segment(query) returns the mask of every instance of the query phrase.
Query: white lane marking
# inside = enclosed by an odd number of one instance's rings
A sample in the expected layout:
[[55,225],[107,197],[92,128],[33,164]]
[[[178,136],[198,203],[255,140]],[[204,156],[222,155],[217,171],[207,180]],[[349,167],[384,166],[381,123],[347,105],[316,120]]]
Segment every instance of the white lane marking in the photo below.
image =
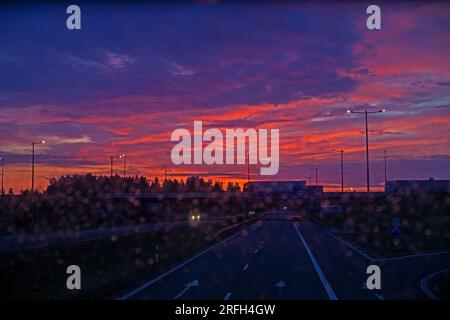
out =
[[243,269],[243,270],[247,270],[249,266],[249,264],[246,264]]
[[286,283],[282,280],[281,280],[277,282],[274,287],[277,288],[278,288],[278,292],[280,299],[283,297],[283,288],[287,287]]
[[450,268],[445,268],[447,269],[443,269],[430,274],[424,277],[420,282],[420,286],[423,291],[427,294],[430,299],[435,300],[439,300],[439,297],[434,294],[428,287],[428,283],[429,279],[438,274],[446,271],[450,270]]
[[198,280],[194,280],[190,282],[186,284],[185,283],[185,288],[177,294],[174,298],[176,300],[178,299],[186,292],[192,287],[200,285]]
[[352,249],[372,262],[387,262],[394,261],[411,258],[430,256],[436,255],[449,254],[450,250],[445,251],[441,251],[425,252],[414,254],[395,257],[389,258],[373,258],[360,250],[354,246],[350,243],[337,236],[330,232],[326,232],[328,235],[334,238]]
[[377,261],[371,257],[360,250],[348,242],[344,240],[330,232],[327,232],[325,233],[334,238],[342,243],[355,251],[364,257],[372,262],[373,262]]
[[257,248],[254,252],[254,254],[257,254],[258,253],[258,249]]
[[380,262],[391,261],[401,260],[403,259],[419,257],[430,256],[437,255],[446,254],[450,253],[450,251],[438,251],[436,252],[426,252],[415,254],[403,256],[396,257],[390,258],[383,258],[376,260]]
[[337,300],[337,298],[333,290],[324,275],[315,257],[310,249],[307,244],[296,224],[293,223],[293,225],[306,250],[309,257],[315,269],[316,273],[317,273],[324,288],[330,300]]
[[194,256],[184,261],[158,276],[125,294],[118,298],[118,300],[126,300],[143,290],[147,288],[172,273],[176,271],[185,266],[206,253],[225,243],[227,241],[242,234],[243,231],[250,227],[247,227],[240,231],[226,238],[220,242],[206,249]]
[[384,300],[385,298],[382,294],[374,293],[375,296],[380,300]]
[[225,296],[223,300],[229,300],[230,296],[231,298],[232,293],[230,292],[228,292]]

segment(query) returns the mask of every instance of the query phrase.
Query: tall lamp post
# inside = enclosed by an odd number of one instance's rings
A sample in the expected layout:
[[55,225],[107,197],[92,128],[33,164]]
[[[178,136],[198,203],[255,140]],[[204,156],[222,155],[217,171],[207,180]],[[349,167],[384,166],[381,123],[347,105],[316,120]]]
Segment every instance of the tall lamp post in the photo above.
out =
[[123,168],[123,175],[124,179],[126,176],[126,171],[127,159],[127,155],[123,154],[124,155],[119,156],[119,158],[123,158],[124,159]]
[[338,152],[340,153],[341,161],[341,191],[343,194],[344,190],[344,150],[342,149],[338,150],[336,149],[331,150],[334,152]]
[[315,170],[315,185],[318,186],[318,169],[317,167],[315,168],[310,168],[311,170]]
[[368,115],[370,114],[381,113],[386,112],[386,108],[381,110],[373,111],[364,110],[366,111],[361,111],[347,110],[347,113],[357,114],[361,114],[365,115],[365,130],[366,150],[366,166],[367,186],[367,193],[371,192],[370,191],[370,184],[369,163],[369,150],[368,129]]
[[0,157],[1,165],[1,195],[3,196],[5,194],[4,189],[4,158]]
[[[111,178],[113,176],[113,172],[114,160],[115,158],[118,159],[126,157],[126,155],[121,155],[119,156],[110,156],[110,174]],[[126,162],[124,165],[124,174],[125,172],[125,168]]]
[[35,169],[35,145],[44,144],[45,144],[45,140],[41,140],[43,141],[37,142],[33,141],[32,144],[32,177],[31,190],[33,193],[34,189],[34,185]]

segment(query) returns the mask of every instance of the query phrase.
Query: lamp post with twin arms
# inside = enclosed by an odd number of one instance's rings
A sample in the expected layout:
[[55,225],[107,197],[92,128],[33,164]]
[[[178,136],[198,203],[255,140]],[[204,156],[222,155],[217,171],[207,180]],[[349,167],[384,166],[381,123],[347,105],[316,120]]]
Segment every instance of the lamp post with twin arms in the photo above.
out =
[[368,128],[368,116],[369,114],[382,113],[386,112],[386,109],[380,109],[382,110],[370,111],[366,110],[362,111],[347,110],[347,113],[356,114],[363,114],[365,117],[365,130],[366,150],[366,173],[367,179],[367,193],[371,192],[370,191],[370,184],[369,163],[369,149]]

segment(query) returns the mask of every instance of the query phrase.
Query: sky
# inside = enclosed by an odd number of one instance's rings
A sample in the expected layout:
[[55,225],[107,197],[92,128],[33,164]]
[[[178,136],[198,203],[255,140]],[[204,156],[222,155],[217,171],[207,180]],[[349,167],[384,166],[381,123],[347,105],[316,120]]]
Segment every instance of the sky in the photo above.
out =
[[[330,191],[340,187],[340,156],[331,149],[344,149],[346,190],[365,187],[364,118],[344,111],[388,109],[386,113],[370,115],[369,120],[371,184],[374,190],[384,187],[384,150],[386,150],[388,179],[450,179],[450,4],[446,2],[380,2],[382,30],[367,30],[366,25],[368,2],[235,2],[204,2],[146,3],[115,2],[110,5],[81,1],[81,30],[69,31],[66,27],[66,5],[62,3],[0,5],[0,157],[5,159],[5,189],[24,190],[31,185],[31,141],[46,140],[46,145],[36,145],[36,187],[44,189],[50,178],[66,174],[82,173],[109,174],[111,155],[127,154],[127,174],[164,177],[164,169],[173,170],[173,177],[182,178],[191,175],[241,182],[247,180],[247,167],[243,165],[174,165],[169,155],[175,143],[170,141],[171,133],[179,127],[193,131],[193,120],[202,120],[204,128],[278,128],[280,132],[280,170],[276,176],[259,176],[259,167],[251,166],[251,180],[314,180],[314,167],[319,168],[319,183]],[[115,173],[122,174],[122,159],[115,159]]]

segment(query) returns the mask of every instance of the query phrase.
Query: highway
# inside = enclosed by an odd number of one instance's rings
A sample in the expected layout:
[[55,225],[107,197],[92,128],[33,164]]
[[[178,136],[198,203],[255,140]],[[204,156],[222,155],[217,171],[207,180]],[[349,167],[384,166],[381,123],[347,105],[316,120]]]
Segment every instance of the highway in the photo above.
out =
[[[279,212],[266,215],[263,219],[154,277],[143,282],[118,295],[118,299],[180,299],[184,300],[209,299],[225,300],[268,299],[316,299],[345,300],[356,299],[373,300],[396,299],[429,299],[420,281],[437,270],[450,267],[450,252],[429,252],[399,257],[381,258],[372,256],[326,229],[308,221],[291,221],[289,213]],[[382,288],[378,290],[368,290],[365,286],[367,277],[366,268],[373,264],[380,266]]]

